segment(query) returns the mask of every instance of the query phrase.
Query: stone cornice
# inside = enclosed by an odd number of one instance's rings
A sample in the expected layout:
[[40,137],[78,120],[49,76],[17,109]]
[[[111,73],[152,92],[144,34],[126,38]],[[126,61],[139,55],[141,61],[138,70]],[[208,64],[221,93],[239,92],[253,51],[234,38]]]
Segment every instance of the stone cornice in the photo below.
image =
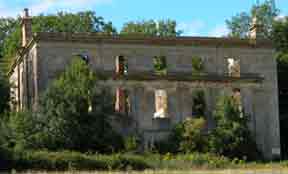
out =
[[222,37],[223,38],[209,37],[158,37],[129,35],[108,35],[96,33],[73,33],[41,32],[35,34],[35,39],[42,41],[61,42],[72,42],[95,43],[104,43],[127,44],[135,44],[158,45],[173,45],[196,46],[208,46],[231,47],[248,47],[273,48],[273,43],[269,40],[259,40],[255,41],[250,39],[226,38]]

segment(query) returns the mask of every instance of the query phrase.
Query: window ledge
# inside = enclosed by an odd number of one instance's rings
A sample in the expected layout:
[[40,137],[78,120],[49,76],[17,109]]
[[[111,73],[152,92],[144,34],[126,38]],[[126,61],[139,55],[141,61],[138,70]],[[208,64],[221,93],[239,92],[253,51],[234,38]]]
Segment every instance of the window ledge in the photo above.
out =
[[129,71],[127,75],[116,75],[112,72],[104,71],[106,72],[98,72],[109,78],[110,77],[114,79],[112,80],[123,80],[144,81],[153,81],[158,80],[179,81],[204,81],[225,82],[246,82],[261,83],[264,79],[264,77],[259,74],[253,73],[241,73],[240,77],[233,77],[226,73],[225,74],[207,73],[197,73],[175,72],[167,72],[167,75],[158,75],[153,72],[130,72]]

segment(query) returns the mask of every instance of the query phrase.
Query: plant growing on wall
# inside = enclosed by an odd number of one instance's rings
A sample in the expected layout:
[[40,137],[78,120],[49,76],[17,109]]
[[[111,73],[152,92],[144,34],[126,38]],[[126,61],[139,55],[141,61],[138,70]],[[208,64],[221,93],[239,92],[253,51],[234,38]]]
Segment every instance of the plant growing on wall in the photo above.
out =
[[205,95],[203,90],[196,90],[194,91],[193,92],[192,96],[193,102],[192,111],[192,115],[195,117],[200,118],[205,116],[206,103],[205,102]]
[[195,57],[192,57],[192,72],[195,73],[201,73],[204,69],[204,67],[203,62],[201,58],[197,56],[193,56]]
[[166,75],[167,73],[167,68],[166,57],[164,56],[155,56],[153,60],[154,65],[154,69],[156,73],[156,74],[161,75]]

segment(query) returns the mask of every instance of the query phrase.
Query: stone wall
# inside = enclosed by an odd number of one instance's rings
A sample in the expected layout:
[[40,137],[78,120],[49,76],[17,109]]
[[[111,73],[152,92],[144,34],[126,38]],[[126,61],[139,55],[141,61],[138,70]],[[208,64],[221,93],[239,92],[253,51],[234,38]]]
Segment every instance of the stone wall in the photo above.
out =
[[116,82],[112,80],[105,82],[114,88],[121,85],[128,89],[131,96],[131,112],[133,116],[138,123],[138,128],[143,131],[148,131],[147,136],[151,138],[151,132],[155,127],[153,124],[153,115],[155,111],[154,91],[157,89],[165,89],[168,94],[168,114],[171,118],[171,124],[176,123],[188,117],[192,116],[192,107],[193,103],[191,99],[193,90],[201,88],[205,91],[205,97],[207,105],[207,115],[209,122],[209,127],[213,127],[213,123],[212,114],[215,107],[217,97],[224,94],[231,94],[232,88],[240,88],[245,112],[251,116],[251,120],[249,125],[257,141],[258,146],[264,154],[266,158],[272,158],[272,151],[276,151],[280,147],[279,128],[278,105],[277,82],[277,71],[272,49],[248,46],[247,47],[225,46],[218,45],[212,46],[192,46],[173,45],[169,46],[160,44],[156,45],[150,44],[127,44],[95,42],[92,43],[51,41],[40,41],[37,51],[37,89],[41,92],[48,86],[52,79],[58,76],[65,68],[73,56],[80,53],[88,54],[90,59],[89,64],[94,71],[115,71],[115,58],[121,55],[125,57],[128,62],[129,72],[144,71],[153,71],[153,56],[165,56],[167,60],[167,64],[168,72],[176,72],[180,74],[185,72],[192,73],[192,56],[198,56],[202,58],[204,63],[204,72],[211,74],[216,74],[220,76],[228,72],[227,63],[227,58],[234,58],[240,60],[241,73],[256,73],[265,79],[261,82],[249,83],[235,81],[232,83],[224,81],[220,82],[202,81],[193,81],[189,82],[173,81],[164,80],[160,81],[120,81]]

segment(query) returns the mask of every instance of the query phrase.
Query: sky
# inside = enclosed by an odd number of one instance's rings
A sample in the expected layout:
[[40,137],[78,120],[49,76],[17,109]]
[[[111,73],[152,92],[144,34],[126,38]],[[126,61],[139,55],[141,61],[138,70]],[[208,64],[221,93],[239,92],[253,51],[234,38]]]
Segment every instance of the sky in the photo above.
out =
[[[112,21],[119,31],[125,22],[142,20],[147,19],[153,19],[157,20],[162,19],[172,19],[177,21],[179,29],[184,31],[183,35],[192,36],[214,36],[216,37],[226,35],[228,31],[225,24],[225,20],[230,18],[240,12],[249,11],[252,5],[256,3],[256,0],[0,0],[0,17],[5,17],[10,16],[14,17],[20,15],[23,8],[29,8],[32,15],[37,15],[41,13],[48,14],[54,13],[60,11],[73,12],[87,10],[94,10],[98,16],[103,16],[106,21]],[[280,10],[280,15],[283,16],[288,15],[288,0],[276,0],[276,5]]]

